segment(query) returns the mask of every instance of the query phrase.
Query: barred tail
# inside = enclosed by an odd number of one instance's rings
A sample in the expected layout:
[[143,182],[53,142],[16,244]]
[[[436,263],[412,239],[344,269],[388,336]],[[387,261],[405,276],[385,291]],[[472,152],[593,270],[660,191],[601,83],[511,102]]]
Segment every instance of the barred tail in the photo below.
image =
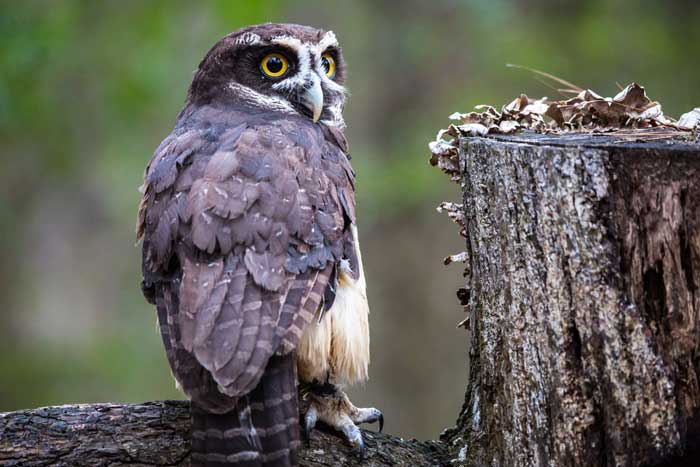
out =
[[297,451],[300,444],[298,413],[297,382],[295,357],[293,353],[283,356],[272,356],[258,385],[249,395],[240,398],[235,409],[225,414],[216,414],[205,411],[192,402],[192,446],[191,463],[192,467],[292,467],[297,465]]
[[297,452],[300,445],[299,416],[297,386],[296,357],[294,352],[281,356],[273,356],[270,360],[259,384],[249,395],[253,421],[259,435],[263,449],[263,466],[268,467],[292,467],[297,465]]
[[191,463],[192,467],[259,467],[263,466],[260,440],[252,423],[251,411],[247,397],[241,397],[235,409],[227,413],[219,414],[208,412],[200,408],[193,401],[192,408],[192,440]]

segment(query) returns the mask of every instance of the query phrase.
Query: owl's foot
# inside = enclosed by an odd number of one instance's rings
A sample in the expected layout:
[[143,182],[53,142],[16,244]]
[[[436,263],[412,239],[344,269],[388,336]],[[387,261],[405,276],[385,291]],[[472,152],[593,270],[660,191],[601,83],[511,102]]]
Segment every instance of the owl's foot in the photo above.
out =
[[327,383],[322,385],[313,385],[307,394],[310,404],[304,419],[304,434],[308,443],[311,430],[315,427],[317,422],[320,421],[342,433],[360,457],[364,457],[365,447],[361,432],[357,424],[379,422],[379,432],[382,432],[384,420],[382,414],[377,408],[358,408],[352,403],[344,392],[332,384]]

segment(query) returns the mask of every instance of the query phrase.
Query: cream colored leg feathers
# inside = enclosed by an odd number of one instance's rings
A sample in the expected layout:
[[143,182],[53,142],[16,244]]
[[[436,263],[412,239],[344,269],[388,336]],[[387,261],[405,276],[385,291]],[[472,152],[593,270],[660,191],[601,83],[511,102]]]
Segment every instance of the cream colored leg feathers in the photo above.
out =
[[368,316],[369,310],[366,292],[366,285],[357,231],[353,225],[353,232],[360,276],[354,281],[348,265],[344,261],[339,268],[338,287],[333,305],[322,317],[309,325],[297,349],[297,362],[299,378],[303,383],[309,383],[309,388],[303,397],[308,401],[308,408],[304,417],[304,436],[309,442],[311,433],[318,420],[341,432],[362,458],[365,453],[364,441],[358,424],[379,422],[380,432],[384,422],[382,412],[375,408],[356,408],[337,384],[350,383],[367,380],[370,351]]
[[356,281],[351,277],[348,264],[344,262],[340,266],[338,287],[333,305],[324,315],[320,323],[316,320],[309,325],[297,349],[297,361],[300,379],[305,382],[326,381],[328,375],[337,382],[350,384],[367,380],[370,355],[370,345],[368,315],[369,309],[366,292],[366,285],[357,231],[353,225],[353,232],[359,268],[359,277]]

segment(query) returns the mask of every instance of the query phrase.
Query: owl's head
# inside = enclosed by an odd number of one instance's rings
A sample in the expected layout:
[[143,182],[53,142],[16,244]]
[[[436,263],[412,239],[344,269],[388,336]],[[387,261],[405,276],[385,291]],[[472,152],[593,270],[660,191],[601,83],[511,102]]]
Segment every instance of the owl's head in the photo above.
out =
[[188,102],[196,104],[208,103],[218,99],[231,99],[253,109],[300,114],[324,123],[338,127],[344,127],[342,115],[345,98],[345,66],[341,50],[333,32],[294,24],[262,24],[241,29],[226,36],[213,46],[199,65],[188,94]]

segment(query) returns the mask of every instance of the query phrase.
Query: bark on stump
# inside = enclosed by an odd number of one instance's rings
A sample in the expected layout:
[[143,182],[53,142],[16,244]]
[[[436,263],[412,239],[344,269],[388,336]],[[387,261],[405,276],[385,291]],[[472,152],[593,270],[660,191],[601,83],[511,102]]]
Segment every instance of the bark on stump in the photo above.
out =
[[472,331],[470,381],[458,426],[444,435],[463,465],[517,466],[684,465],[697,455],[700,438],[700,282],[700,145],[680,142],[622,142],[611,137],[524,135],[465,139],[460,140],[460,162],[469,258],[467,288]]

